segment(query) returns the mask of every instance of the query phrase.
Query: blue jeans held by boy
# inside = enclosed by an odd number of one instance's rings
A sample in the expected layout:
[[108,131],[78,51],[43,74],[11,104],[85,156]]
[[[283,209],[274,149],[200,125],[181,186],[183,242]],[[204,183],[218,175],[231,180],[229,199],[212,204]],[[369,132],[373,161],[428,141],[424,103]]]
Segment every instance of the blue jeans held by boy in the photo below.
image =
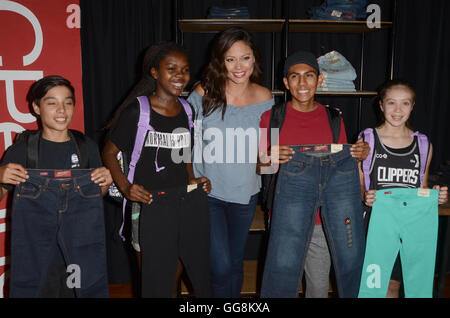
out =
[[212,296],[219,298],[239,298],[243,281],[243,262],[248,232],[252,222],[256,208],[258,197],[257,193],[250,198],[249,204],[240,204],[223,201],[212,197],[208,197],[210,213],[211,231],[211,270]]
[[364,236],[363,212],[361,200],[359,177],[356,160],[352,158],[349,152],[350,145],[343,145],[343,150],[335,153],[326,152],[308,152],[318,146],[293,146],[295,153],[291,161],[285,164],[281,165],[277,182],[271,226],[262,284],[261,297],[281,298],[298,297],[298,288],[302,273],[309,242],[315,225],[316,213],[321,205],[321,214],[323,225],[334,266],[337,284],[338,293],[340,297],[357,297],[364,254],[365,241]]
[[16,186],[13,199],[11,229],[11,266],[10,297],[39,297],[44,291],[50,264],[59,246],[67,266],[68,286],[74,289],[76,297],[109,297],[107,276],[103,200],[100,187],[91,181],[91,170],[35,170],[29,169],[28,173],[30,177],[26,182]]

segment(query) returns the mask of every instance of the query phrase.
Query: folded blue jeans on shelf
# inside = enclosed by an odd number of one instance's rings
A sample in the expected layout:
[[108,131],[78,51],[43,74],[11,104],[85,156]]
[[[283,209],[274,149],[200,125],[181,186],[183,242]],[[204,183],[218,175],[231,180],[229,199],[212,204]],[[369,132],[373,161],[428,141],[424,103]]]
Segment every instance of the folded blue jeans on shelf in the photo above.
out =
[[354,68],[351,64],[343,55],[336,51],[332,51],[321,56],[317,59],[319,65],[320,71],[323,75],[325,79],[335,79],[348,80],[352,81],[356,79],[356,72]]
[[308,13],[311,19],[341,20],[353,20],[364,19],[367,15],[365,8],[366,8],[366,0],[325,0],[322,5],[317,7],[313,7],[308,10]]

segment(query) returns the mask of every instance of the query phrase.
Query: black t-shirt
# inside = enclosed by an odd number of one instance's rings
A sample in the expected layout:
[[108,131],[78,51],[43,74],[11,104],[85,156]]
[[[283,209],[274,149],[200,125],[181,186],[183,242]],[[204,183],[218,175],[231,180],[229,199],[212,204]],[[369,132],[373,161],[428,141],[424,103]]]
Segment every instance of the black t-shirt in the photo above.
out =
[[[143,148],[135,170],[133,183],[141,185],[148,190],[154,190],[185,185],[187,184],[189,180],[186,167],[186,160],[178,160],[190,153],[193,142],[192,135],[189,131],[188,121],[188,117],[182,106],[180,111],[176,116],[168,117],[159,114],[152,109],[150,112],[150,125],[156,130],[147,132]],[[129,163],[134,146],[140,112],[139,102],[136,100],[131,104],[125,108],[121,114],[117,125],[112,132],[110,140],[124,153]],[[172,152],[177,160],[173,161]],[[162,170],[156,171],[157,167]]]
[[375,128],[374,133],[375,140],[373,160],[370,175],[371,184],[369,188],[378,190],[388,188],[416,188],[420,187],[420,154],[416,135],[413,141],[408,147],[397,149],[390,148],[383,144],[380,139],[378,133]]
[[[75,142],[71,140],[64,142],[54,142],[46,140],[41,137],[40,140],[38,166],[39,169],[75,169],[79,168],[79,159],[77,155]],[[9,163],[16,163],[21,165],[26,168],[27,148],[26,142],[20,141],[21,142],[16,142],[7,149],[0,165],[3,165]],[[89,168],[97,168],[102,166],[102,162],[97,144],[87,136],[86,136],[89,152]],[[0,184],[9,191],[12,190],[14,186],[6,184]]]

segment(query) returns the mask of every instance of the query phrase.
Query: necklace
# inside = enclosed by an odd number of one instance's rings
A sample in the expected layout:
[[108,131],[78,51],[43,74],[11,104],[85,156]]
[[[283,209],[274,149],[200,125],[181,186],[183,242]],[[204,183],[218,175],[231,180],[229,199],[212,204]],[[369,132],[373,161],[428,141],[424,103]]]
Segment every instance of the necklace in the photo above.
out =
[[166,104],[173,102],[177,103],[178,101],[178,99],[177,98],[173,99],[168,99],[161,97],[154,92],[153,95],[156,97],[162,102]]

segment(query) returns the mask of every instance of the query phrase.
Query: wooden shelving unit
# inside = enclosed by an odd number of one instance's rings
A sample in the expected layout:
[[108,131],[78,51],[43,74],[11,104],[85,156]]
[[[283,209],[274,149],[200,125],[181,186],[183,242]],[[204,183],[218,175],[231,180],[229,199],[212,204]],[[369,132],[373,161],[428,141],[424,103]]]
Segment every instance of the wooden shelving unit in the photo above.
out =
[[232,26],[245,28],[247,30],[251,32],[281,32],[283,29],[285,21],[284,19],[180,19],[178,21],[178,25],[181,32],[207,33],[220,32]]
[[392,27],[392,22],[388,22],[384,21],[380,22],[380,28],[368,28],[366,21],[346,21],[324,20],[291,19],[288,20],[289,26],[289,32],[297,32],[320,33],[361,33],[374,32],[379,30],[388,28]]

